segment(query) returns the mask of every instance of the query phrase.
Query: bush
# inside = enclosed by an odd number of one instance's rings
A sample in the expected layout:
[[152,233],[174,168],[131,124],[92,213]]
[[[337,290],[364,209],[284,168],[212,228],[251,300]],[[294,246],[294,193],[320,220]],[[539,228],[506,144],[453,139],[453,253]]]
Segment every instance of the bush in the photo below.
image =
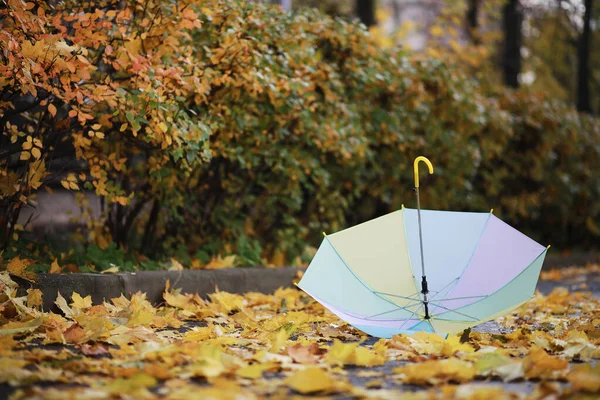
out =
[[423,186],[423,205],[430,208],[486,211],[493,206],[498,215],[542,241],[564,246],[591,245],[598,231],[600,179],[594,172],[600,167],[600,122],[535,93],[503,91],[490,95],[452,64],[395,50],[380,49],[362,26],[307,10],[287,14],[267,5],[226,0],[165,1],[128,0],[125,6],[81,11],[77,3],[63,2],[52,14],[47,5],[28,3],[28,11],[12,0],[0,15],[7,28],[1,36],[2,125],[8,127],[0,139],[0,183],[6,239],[13,235],[19,208],[32,203],[34,191],[58,181],[71,190],[87,187],[103,198],[104,214],[100,221],[87,219],[90,235],[84,239],[106,249],[109,243],[156,258],[185,252],[206,262],[219,255],[238,254],[237,263],[296,263],[308,244],[317,245],[321,231],[334,231],[413,203],[412,159],[425,153],[436,165],[436,172]]

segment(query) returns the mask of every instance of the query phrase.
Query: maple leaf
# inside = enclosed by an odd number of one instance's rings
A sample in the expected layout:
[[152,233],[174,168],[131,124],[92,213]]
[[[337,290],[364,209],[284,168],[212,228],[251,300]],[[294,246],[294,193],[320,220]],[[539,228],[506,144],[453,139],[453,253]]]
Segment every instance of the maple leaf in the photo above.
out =
[[41,290],[37,289],[28,289],[27,292],[27,306],[32,308],[41,306],[43,303],[42,296],[43,294]]
[[125,394],[138,397],[149,397],[149,393],[147,389],[157,385],[157,380],[152,376],[142,373],[138,373],[129,378],[123,379],[117,379],[108,383],[103,389],[116,395],[121,395]]
[[277,363],[254,363],[254,364],[246,366],[237,370],[236,370],[235,374],[241,377],[251,379],[257,379],[262,377],[263,372],[277,368]]
[[213,304],[217,306],[218,311],[228,314],[234,311],[239,311],[243,307],[244,299],[241,295],[218,291],[213,294],[209,294],[209,297]]
[[292,346],[287,346],[287,352],[294,362],[302,364],[316,364],[320,357],[321,351],[317,343],[314,342],[306,346],[301,345],[303,344],[298,343]]
[[220,255],[212,258],[209,263],[204,266],[203,265],[203,269],[217,269],[234,267],[236,263],[236,256],[234,255],[227,256],[223,258]]
[[87,339],[86,331],[82,328],[79,324],[75,323],[68,328],[63,334],[65,341],[69,343],[79,343]]
[[529,353],[523,360],[523,366],[526,378],[554,379],[565,375],[569,365],[567,360],[557,358],[550,355],[542,348],[534,347],[529,351]]
[[50,270],[48,272],[52,274],[57,274],[62,272],[62,269],[58,263],[58,260],[56,259],[55,258],[53,262],[52,262]]
[[344,343],[336,339],[335,339],[333,344],[329,349],[325,357],[325,362],[333,366],[342,366],[348,364],[353,364],[361,366],[367,366],[382,365],[385,361],[385,356],[379,352],[365,347],[359,347],[360,342],[348,343]]
[[35,264],[35,260],[25,259],[21,259],[20,256],[16,256],[8,263],[6,268],[8,272],[14,275],[29,281],[32,282],[36,281],[39,277],[34,272],[26,270],[32,265]]
[[92,302],[91,295],[89,295],[84,298],[81,297],[77,292],[73,292],[71,296],[71,306],[72,308],[81,309],[86,309],[90,307],[92,307]]
[[64,314],[67,317],[71,317],[75,315],[75,311],[70,307],[69,306],[64,298],[60,293],[60,290],[57,295],[57,300],[56,298],[55,303]]
[[394,369],[393,372],[400,375],[403,382],[408,384],[425,385],[434,385],[442,383],[453,382],[462,383],[472,381],[477,372],[475,368],[471,363],[453,358],[445,360],[430,360],[414,364],[408,364]]
[[302,394],[311,394],[319,392],[324,392],[329,393],[334,391],[335,386],[334,381],[323,369],[315,367],[311,367],[298,371],[285,379],[284,383],[290,388]]
[[44,318],[39,317],[25,322],[12,321],[0,326],[0,335],[11,335],[26,332],[30,332],[35,330],[40,327],[43,322]]
[[475,367],[479,376],[489,376],[491,375],[500,377],[505,381],[510,381],[522,378],[524,374],[522,363],[520,360],[514,360],[497,352],[491,352],[481,355],[475,364]]
[[594,367],[587,365],[576,365],[567,377],[573,388],[573,389],[593,393],[600,393],[600,365],[596,364]]
[[90,356],[99,356],[109,354],[108,348],[101,344],[95,344],[91,345],[87,344],[83,344],[79,347],[83,355]]

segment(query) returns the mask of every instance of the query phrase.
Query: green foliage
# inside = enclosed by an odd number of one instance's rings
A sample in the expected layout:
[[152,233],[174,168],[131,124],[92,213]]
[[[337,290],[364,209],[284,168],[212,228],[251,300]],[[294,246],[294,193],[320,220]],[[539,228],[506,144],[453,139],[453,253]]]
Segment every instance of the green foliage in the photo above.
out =
[[[600,121],[579,115],[563,104],[526,91],[490,93],[454,65],[432,57],[411,55],[400,49],[381,49],[363,27],[307,9],[288,14],[270,6],[226,0],[200,0],[187,4],[199,22],[178,32],[187,55],[172,61],[192,69],[200,89],[186,89],[186,97],[176,100],[186,111],[184,120],[211,135],[205,144],[168,147],[171,161],[157,162],[161,153],[152,148],[152,158],[144,158],[139,143],[113,133],[111,149],[126,147],[144,162],[130,162],[124,174],[109,175],[115,187],[131,187],[131,202],[112,204],[103,221],[117,247],[108,247],[106,231],[96,231],[92,238],[100,248],[125,261],[124,249],[154,258],[175,256],[187,265],[196,259],[205,264],[216,258],[237,255],[234,265],[289,264],[307,260],[306,246],[319,244],[322,231],[332,232],[414,203],[412,188],[412,160],[423,153],[435,163],[436,173],[423,184],[422,197],[425,208],[487,211],[493,207],[498,215],[545,243],[565,246],[593,244],[598,233],[600,176]],[[107,261],[89,245],[86,254],[104,266]],[[204,160],[181,170],[176,164],[181,157],[191,160]]]

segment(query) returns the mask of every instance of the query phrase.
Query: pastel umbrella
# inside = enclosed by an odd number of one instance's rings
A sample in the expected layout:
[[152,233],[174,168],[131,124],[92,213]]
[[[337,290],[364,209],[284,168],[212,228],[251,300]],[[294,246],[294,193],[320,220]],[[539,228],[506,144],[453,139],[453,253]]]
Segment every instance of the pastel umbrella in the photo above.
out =
[[339,317],[355,327],[373,336],[388,337],[400,333],[409,334],[420,331],[436,333],[443,335],[455,333],[506,314],[530,299],[534,292],[547,249],[493,215],[493,210],[488,213],[420,210],[418,163],[423,160],[433,174],[433,165],[424,157],[418,157],[414,164],[418,209],[405,208],[333,234],[326,235],[298,286]]

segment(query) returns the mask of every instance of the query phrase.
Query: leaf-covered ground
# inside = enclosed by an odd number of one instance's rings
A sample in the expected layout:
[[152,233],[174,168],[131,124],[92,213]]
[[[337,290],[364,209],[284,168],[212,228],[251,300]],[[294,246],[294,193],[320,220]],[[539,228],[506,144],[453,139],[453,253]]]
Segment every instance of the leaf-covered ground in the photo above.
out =
[[[166,288],[163,305],[154,308],[141,292],[129,299],[122,297],[94,305],[89,298],[74,294],[69,302],[60,295],[55,301],[62,314],[40,311],[41,292],[30,288],[26,296],[18,297],[16,285],[4,271],[0,276],[0,392],[12,392],[11,398],[143,399],[246,398],[287,398],[304,395],[352,397],[434,399],[441,398],[484,399],[596,398],[600,392],[600,311],[600,301],[590,293],[572,292],[558,288],[548,295],[538,294],[518,311],[478,329],[445,339],[433,334],[418,334],[379,340],[365,336],[325,310],[304,293],[294,288],[279,290],[272,295],[253,293],[242,295],[220,292],[210,295],[209,301]],[[548,280],[574,279],[590,271],[546,274]]]

